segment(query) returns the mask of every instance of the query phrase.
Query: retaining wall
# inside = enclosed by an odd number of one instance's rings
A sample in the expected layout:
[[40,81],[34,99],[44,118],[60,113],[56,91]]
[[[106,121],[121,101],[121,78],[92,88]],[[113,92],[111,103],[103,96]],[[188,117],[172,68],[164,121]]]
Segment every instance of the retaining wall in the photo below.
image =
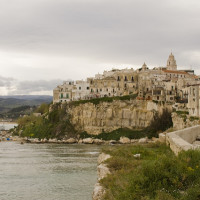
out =
[[170,145],[170,147],[175,154],[178,155],[179,152],[183,150],[195,149],[198,148],[198,147],[192,144],[196,139],[199,134],[200,136],[200,125],[196,126],[195,126],[184,129],[169,133],[166,134],[166,143]]

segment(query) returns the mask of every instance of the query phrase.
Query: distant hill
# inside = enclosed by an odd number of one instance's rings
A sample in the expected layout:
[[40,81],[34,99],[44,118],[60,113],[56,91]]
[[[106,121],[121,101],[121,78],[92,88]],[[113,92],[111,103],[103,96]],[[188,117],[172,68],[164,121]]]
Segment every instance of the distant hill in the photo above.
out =
[[14,96],[0,96],[0,113],[1,117],[3,117],[7,115],[9,113],[13,113],[11,112],[17,110],[15,109],[13,108],[17,108],[22,107],[19,109],[23,108],[34,107],[39,105],[43,103],[48,103],[52,102],[52,96],[44,95],[18,95]]

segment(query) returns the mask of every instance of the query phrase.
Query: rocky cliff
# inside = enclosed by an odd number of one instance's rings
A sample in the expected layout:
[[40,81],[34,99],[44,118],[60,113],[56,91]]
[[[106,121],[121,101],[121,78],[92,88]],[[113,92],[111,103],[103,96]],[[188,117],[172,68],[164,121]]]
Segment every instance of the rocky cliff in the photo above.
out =
[[173,112],[172,115],[173,126],[174,130],[179,130],[189,127],[195,126],[200,124],[200,120],[199,117],[194,117],[187,115],[189,114],[179,113]]
[[70,114],[70,121],[76,128],[79,132],[85,131],[90,134],[98,134],[104,131],[106,132],[110,132],[119,128],[131,128],[129,129],[138,128],[143,128],[148,126],[151,122],[156,112],[161,113],[164,107],[164,105],[157,104],[153,102],[149,101],[131,100],[125,100],[123,101],[118,100],[111,102],[102,102],[96,105],[92,103],[87,103],[76,106],[71,106],[67,109]]

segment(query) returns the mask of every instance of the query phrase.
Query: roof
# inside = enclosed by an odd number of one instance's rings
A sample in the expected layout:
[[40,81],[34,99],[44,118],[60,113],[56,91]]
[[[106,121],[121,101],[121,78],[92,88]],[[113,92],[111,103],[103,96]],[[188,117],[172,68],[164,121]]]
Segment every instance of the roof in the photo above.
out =
[[162,71],[168,73],[181,74],[188,75],[188,73],[183,71],[179,71],[169,70],[164,70]]

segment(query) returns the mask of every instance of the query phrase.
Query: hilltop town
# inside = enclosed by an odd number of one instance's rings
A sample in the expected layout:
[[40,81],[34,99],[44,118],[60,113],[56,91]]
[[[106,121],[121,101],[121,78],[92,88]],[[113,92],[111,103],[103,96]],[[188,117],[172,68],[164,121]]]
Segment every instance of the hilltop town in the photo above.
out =
[[94,78],[89,78],[85,81],[81,80],[77,81],[66,81],[61,85],[57,86],[53,91],[53,103],[63,103],[72,101],[85,100],[104,97],[124,96],[127,95],[137,94],[137,100],[142,100],[158,102],[164,102],[172,105],[177,110],[183,110],[188,111],[190,116],[200,116],[199,107],[199,93],[200,77],[194,74],[194,70],[178,70],[178,69],[174,55],[171,53],[167,61],[166,67],[156,67],[150,70],[147,65],[144,63],[141,68],[134,70],[133,68],[129,69],[113,69],[110,71],[104,71],[103,74],[96,74]]

